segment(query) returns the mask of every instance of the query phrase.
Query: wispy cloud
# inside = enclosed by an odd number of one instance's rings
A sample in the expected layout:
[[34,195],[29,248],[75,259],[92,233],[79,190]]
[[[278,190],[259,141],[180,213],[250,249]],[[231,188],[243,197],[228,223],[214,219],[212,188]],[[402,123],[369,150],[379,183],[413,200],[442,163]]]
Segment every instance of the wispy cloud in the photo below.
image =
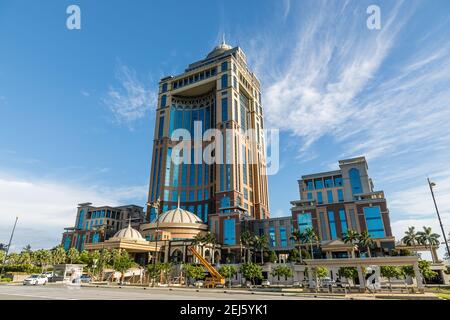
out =
[[140,81],[137,76],[134,70],[120,63],[116,72],[116,80],[120,83],[119,87],[111,86],[106,96],[103,101],[113,113],[117,122],[130,125],[137,120],[143,118],[151,108],[155,106],[157,101],[156,92],[153,87],[151,81],[147,84]]
[[42,180],[35,178],[25,178],[12,176],[8,174],[0,173],[0,206],[2,210],[0,217],[0,243],[8,240],[15,215],[19,217],[19,222],[15,237],[13,250],[18,250],[30,242],[36,248],[48,248],[59,244],[64,227],[73,226],[75,220],[77,203],[91,202],[95,205],[119,205],[126,204],[130,201],[137,201],[145,198],[147,191],[147,186],[126,186],[114,188],[92,184],[88,186],[72,184],[66,182]]

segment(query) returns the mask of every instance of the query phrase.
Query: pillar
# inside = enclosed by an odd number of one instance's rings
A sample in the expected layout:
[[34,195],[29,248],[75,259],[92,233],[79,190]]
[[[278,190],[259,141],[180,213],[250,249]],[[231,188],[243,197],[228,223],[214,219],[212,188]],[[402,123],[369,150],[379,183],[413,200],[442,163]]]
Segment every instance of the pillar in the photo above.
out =
[[423,282],[419,267],[418,262],[416,262],[415,264],[414,262],[413,268],[417,284],[417,289],[418,287],[419,292],[423,292],[424,288]]
[[439,260],[437,254],[436,249],[437,248],[433,247],[431,249],[432,262],[435,263],[437,263]]
[[357,266],[358,277],[359,281],[360,290],[361,292],[365,292],[366,287],[365,282],[365,277],[362,268],[362,266]]

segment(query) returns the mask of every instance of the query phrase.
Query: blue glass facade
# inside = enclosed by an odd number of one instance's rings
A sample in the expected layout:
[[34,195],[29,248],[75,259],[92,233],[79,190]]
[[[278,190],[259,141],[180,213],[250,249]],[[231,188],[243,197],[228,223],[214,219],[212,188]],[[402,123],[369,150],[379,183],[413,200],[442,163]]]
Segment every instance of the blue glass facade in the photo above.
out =
[[347,220],[346,215],[346,213],[344,209],[340,209],[339,212],[339,216],[341,224],[342,236],[343,237],[347,234],[348,228]]
[[365,207],[364,210],[365,219],[367,227],[368,232],[372,238],[381,238],[385,237],[385,230],[381,213],[380,206],[375,206],[377,207]]
[[331,239],[333,240],[337,238],[336,224],[335,221],[334,212],[332,211],[328,211],[328,216],[330,232]]
[[330,204],[334,202],[333,195],[333,194],[332,190],[328,190],[327,193],[328,203],[330,203]]
[[358,169],[353,168],[349,170],[350,185],[351,183],[352,193],[353,195],[362,193],[363,192],[362,187],[360,175],[360,173]]
[[83,229],[83,227],[85,219],[85,211],[82,209],[79,214],[78,224],[77,225],[77,229]]
[[235,245],[236,243],[236,239],[235,220],[233,219],[226,219],[228,220],[224,220],[224,244],[227,245]]
[[298,230],[301,232],[303,232],[308,229],[313,229],[311,213],[300,213],[302,214],[297,214],[297,218]]

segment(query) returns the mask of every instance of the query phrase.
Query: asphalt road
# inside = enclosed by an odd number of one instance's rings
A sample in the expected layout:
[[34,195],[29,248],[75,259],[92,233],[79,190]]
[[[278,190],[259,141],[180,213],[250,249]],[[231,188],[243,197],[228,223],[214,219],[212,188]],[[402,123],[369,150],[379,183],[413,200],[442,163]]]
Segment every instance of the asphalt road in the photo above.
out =
[[288,296],[282,296],[273,294],[259,293],[252,294],[242,293],[232,293],[214,292],[203,290],[198,291],[174,289],[170,291],[166,288],[147,288],[146,290],[139,288],[110,288],[102,287],[98,288],[94,287],[75,287],[62,285],[51,284],[44,286],[0,285],[0,300],[211,300],[215,299],[228,300],[274,300],[278,299],[287,300],[312,300],[317,298],[312,297]]

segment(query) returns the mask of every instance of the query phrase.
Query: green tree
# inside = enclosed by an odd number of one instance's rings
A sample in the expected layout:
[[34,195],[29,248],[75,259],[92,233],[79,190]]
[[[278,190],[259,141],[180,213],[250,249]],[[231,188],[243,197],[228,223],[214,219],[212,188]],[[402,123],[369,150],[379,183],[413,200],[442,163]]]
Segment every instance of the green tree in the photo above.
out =
[[326,267],[320,266],[318,266],[314,268],[316,276],[319,280],[320,280],[328,276],[328,269]]
[[170,263],[159,263],[158,265],[160,273],[162,279],[164,279],[164,282],[168,284],[169,283],[170,273],[172,269],[172,264]]
[[358,277],[358,272],[356,268],[354,267],[341,267],[338,271],[338,273],[339,277],[343,277],[347,279],[348,280],[352,280],[352,283],[354,283],[354,279]]
[[215,264],[215,250],[218,243],[217,240],[216,235],[210,232],[209,232],[204,235],[203,240],[206,245],[210,245],[212,246],[211,263],[214,264]]
[[[253,240],[253,244],[255,251],[260,251],[261,259],[261,264],[264,264],[264,250],[267,250],[268,248],[268,239],[266,235],[263,235],[259,236],[254,236]],[[256,253],[255,255],[255,263],[256,261]]]
[[51,263],[51,260],[52,256],[50,251],[46,249],[41,249],[34,252],[33,253],[33,261],[34,259],[36,265],[40,267],[42,272],[46,269],[47,265]]
[[123,283],[124,278],[127,271],[135,265],[134,261],[126,251],[121,251],[120,255],[115,256],[113,262],[113,269],[121,273],[121,275],[120,282]]
[[241,247],[243,247],[245,251],[244,257],[247,257],[244,259],[245,263],[249,263],[250,261],[250,248],[253,244],[253,235],[247,230],[246,230],[241,234],[240,239]]
[[149,278],[149,282],[153,283],[152,284],[152,286],[154,286],[156,282],[156,279],[160,276],[160,272],[158,264],[153,264],[153,263],[147,265],[147,273]]
[[273,269],[271,273],[272,277],[277,277],[279,282],[281,277],[285,277],[286,279],[293,276],[293,272],[290,266],[280,265]]
[[255,284],[255,279],[261,279],[263,278],[262,273],[262,267],[259,265],[249,262],[251,263],[246,263],[241,265],[241,272],[245,279],[250,280],[252,284]]
[[[438,274],[434,271],[431,268],[431,262],[424,260],[420,260],[418,263],[419,267],[419,271],[424,280],[431,280],[437,276]],[[406,277],[406,276],[415,277],[415,273],[413,267],[414,266],[402,266],[401,269],[401,274]]]
[[53,264],[61,264],[65,262],[66,258],[66,252],[62,246],[57,246],[51,250],[51,260]]
[[308,243],[309,243],[311,252],[311,258],[314,259],[314,253],[313,248],[314,244],[318,242],[319,240],[319,238],[315,232],[312,228],[308,228],[304,231],[303,236],[303,242]]
[[198,265],[190,264],[185,264],[184,267],[185,272],[186,276],[186,284],[188,284],[187,278],[188,279],[193,279],[194,281],[199,280],[203,280],[205,277],[205,272],[203,267]]
[[72,264],[78,262],[80,255],[79,251],[76,248],[72,247],[66,253],[66,262],[69,262],[67,263]]
[[299,231],[301,230],[296,229],[292,232],[291,236],[291,240],[295,241],[297,245],[297,249],[298,255],[300,259],[300,263],[303,263],[302,249],[301,248],[303,237],[303,233]]
[[350,243],[352,246],[352,258],[355,258],[355,245],[359,238],[359,234],[357,231],[353,230],[347,230],[347,232],[343,238],[344,243]]
[[229,265],[224,265],[219,269],[219,273],[224,277],[228,279],[229,286],[231,289],[231,278],[236,275],[237,271],[237,269],[235,266]]
[[432,228],[431,227],[427,227],[423,226],[423,231],[416,233],[418,234],[420,243],[424,245],[428,248],[429,247],[431,253],[432,253],[433,263],[434,261],[434,257],[432,251],[433,251],[433,246],[437,246],[439,245],[439,241],[440,235],[437,234],[432,232]]
[[389,283],[390,290],[392,290],[392,286],[391,281],[392,278],[399,278],[402,274],[402,272],[400,268],[396,266],[381,266],[380,269],[381,276],[387,278]]
[[365,248],[369,256],[369,259],[371,256],[371,252],[370,247],[373,246],[374,242],[370,235],[367,231],[363,231],[360,235],[359,233],[358,242],[358,246],[361,248]]
[[278,258],[278,257],[274,250],[270,250],[270,252],[269,250],[267,254],[268,256],[268,261],[272,263],[273,263],[277,262]]

